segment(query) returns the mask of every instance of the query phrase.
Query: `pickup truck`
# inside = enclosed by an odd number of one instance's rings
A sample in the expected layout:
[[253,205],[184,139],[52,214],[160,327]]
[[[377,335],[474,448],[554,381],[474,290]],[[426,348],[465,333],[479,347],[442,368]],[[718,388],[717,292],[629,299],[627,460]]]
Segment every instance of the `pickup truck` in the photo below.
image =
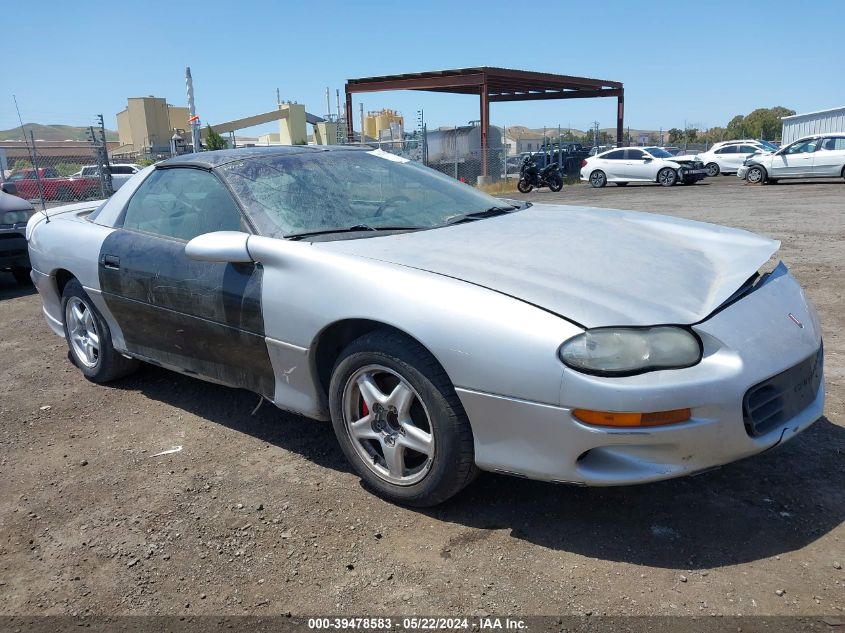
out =
[[[116,191],[134,175],[144,168],[140,165],[129,163],[124,164],[112,164],[108,166],[111,174],[113,190]],[[99,179],[99,167],[96,165],[86,165],[77,173],[83,177],[94,177]]]
[[[99,177],[62,177],[54,167],[38,168],[38,174],[45,200],[59,200],[63,201],[91,199],[101,197]],[[39,198],[39,187],[35,169],[27,168],[12,173],[7,180],[15,184],[17,189],[17,195],[26,199],[32,199]]]

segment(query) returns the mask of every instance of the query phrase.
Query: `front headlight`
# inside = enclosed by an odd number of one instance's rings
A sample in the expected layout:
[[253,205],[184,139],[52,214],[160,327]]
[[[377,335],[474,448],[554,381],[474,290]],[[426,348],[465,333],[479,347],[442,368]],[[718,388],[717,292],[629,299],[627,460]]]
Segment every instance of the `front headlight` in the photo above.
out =
[[5,213],[2,217],[0,224],[12,225],[20,223],[26,223],[34,213],[34,211],[11,211]]
[[689,330],[674,326],[658,326],[647,328],[621,327],[600,328],[588,330],[564,342],[559,349],[559,356],[566,365],[581,372],[604,376],[620,376],[637,374],[655,370],[688,367],[698,363],[702,355],[701,344],[697,336]]

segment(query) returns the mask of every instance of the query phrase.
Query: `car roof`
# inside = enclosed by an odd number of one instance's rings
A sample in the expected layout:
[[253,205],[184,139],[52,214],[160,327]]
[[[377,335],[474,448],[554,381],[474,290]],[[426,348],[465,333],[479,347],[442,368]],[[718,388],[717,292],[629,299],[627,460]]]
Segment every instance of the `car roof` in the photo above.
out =
[[163,168],[181,166],[187,166],[211,169],[234,161],[313,152],[342,151],[372,151],[372,147],[346,146],[330,146],[315,145],[311,146],[274,146],[250,147],[209,151],[179,155],[157,163],[156,168]]

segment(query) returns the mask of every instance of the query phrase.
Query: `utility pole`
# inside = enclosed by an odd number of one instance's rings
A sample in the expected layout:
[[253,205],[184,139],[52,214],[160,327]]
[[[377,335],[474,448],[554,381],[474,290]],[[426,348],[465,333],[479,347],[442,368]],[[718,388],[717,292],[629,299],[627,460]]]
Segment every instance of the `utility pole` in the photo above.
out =
[[360,113],[361,131],[360,136],[362,144],[365,142],[365,134],[364,130],[365,126],[364,105],[362,102],[360,105]]
[[100,140],[100,170],[101,185],[104,190],[104,195],[109,196],[114,193],[113,185],[110,168],[105,131],[103,115],[100,113],[97,117],[99,126]]
[[199,126],[199,122],[196,116],[192,78],[190,67],[186,67],[186,85],[189,111],[190,115],[191,135],[191,140],[194,152],[199,152],[201,149],[201,138]]
[[332,116],[330,98],[330,91],[329,87],[326,87],[325,92],[327,108],[327,120],[332,121]]

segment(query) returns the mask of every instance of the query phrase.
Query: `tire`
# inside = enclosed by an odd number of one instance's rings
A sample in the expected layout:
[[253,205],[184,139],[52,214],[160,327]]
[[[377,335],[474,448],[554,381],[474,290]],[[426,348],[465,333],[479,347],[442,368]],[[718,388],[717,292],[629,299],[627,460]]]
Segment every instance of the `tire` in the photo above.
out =
[[138,360],[127,358],[114,350],[108,326],[77,279],[71,279],[65,286],[62,295],[62,311],[65,335],[71,358],[87,379],[96,383],[104,383],[112,381],[129,374],[136,370],[139,364]]
[[25,267],[14,267],[11,271],[17,283],[22,286],[31,285],[32,281],[30,276],[31,268]]
[[619,182],[615,183],[617,187],[623,187],[628,185],[628,182]]
[[607,178],[604,172],[600,170],[594,170],[590,175],[590,183],[592,187],[597,188],[602,188],[606,186],[607,182]]
[[533,186],[524,179],[520,179],[517,185],[517,189],[522,193],[527,193],[533,190]]
[[765,182],[767,177],[766,170],[762,166],[754,165],[749,168],[746,174],[746,182],[752,184],[761,184]]
[[668,167],[664,167],[658,172],[657,177],[657,181],[660,185],[668,187],[672,186],[676,184],[678,180],[678,176],[676,171],[672,168]]
[[707,171],[707,177],[713,177],[720,175],[720,168],[718,164],[711,162],[704,166]]
[[64,201],[73,201],[73,194],[71,190],[67,187],[62,186],[58,188],[56,196],[57,200]]
[[559,192],[563,187],[563,180],[561,176],[556,176],[551,179],[549,183],[549,189],[553,192]]
[[394,332],[375,331],[356,339],[342,353],[336,363],[330,380],[329,399],[332,422],[337,439],[348,461],[367,486],[383,498],[404,505],[422,507],[436,505],[455,495],[473,480],[478,471],[475,466],[473,437],[470,424],[448,376],[431,354],[417,342]]

